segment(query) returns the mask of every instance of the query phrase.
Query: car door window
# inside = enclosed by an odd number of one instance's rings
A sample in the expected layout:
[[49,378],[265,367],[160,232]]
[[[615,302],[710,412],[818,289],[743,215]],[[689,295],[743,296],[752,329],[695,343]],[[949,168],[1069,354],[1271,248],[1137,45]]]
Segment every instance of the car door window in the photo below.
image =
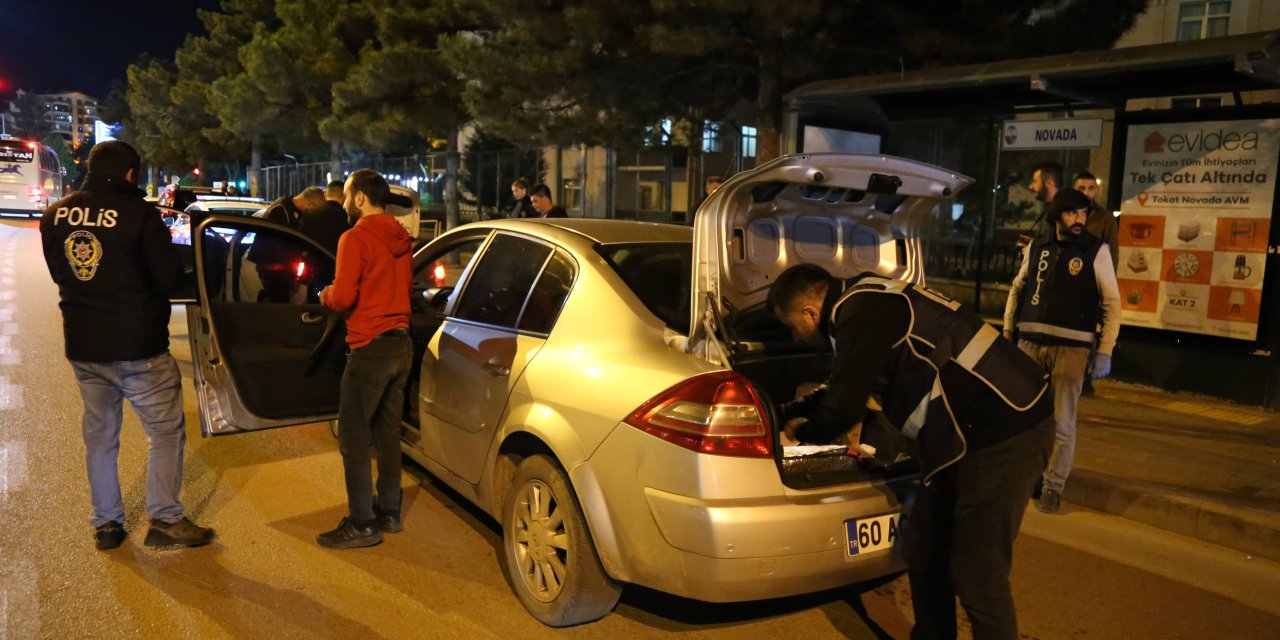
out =
[[576,266],[572,259],[563,251],[557,249],[548,261],[531,292],[520,319],[519,330],[545,334],[549,334],[572,286],[576,272]]
[[414,280],[426,288],[440,288],[456,286],[462,274],[480,248],[486,236],[482,235],[445,248],[442,252],[426,256],[417,266]]
[[550,246],[527,239],[504,234],[500,234],[493,238],[467,282],[453,315],[459,319],[503,327],[515,328],[526,300],[534,283],[552,251]]
[[[334,261],[302,238],[274,229],[252,228],[230,228],[207,225],[202,234],[207,288],[216,301],[270,304],[318,304],[320,290],[332,283],[335,273]],[[208,275],[215,264],[220,266],[215,288],[209,281]]]

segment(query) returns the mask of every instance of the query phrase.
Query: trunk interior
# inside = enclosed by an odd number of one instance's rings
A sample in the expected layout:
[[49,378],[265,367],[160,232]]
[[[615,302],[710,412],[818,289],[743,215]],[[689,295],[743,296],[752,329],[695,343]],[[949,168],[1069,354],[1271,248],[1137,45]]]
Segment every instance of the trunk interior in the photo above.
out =
[[861,433],[861,442],[876,448],[874,458],[860,458],[840,452],[798,457],[786,457],[778,439],[782,429],[779,414],[780,405],[795,398],[801,385],[817,385],[826,381],[830,373],[832,354],[829,349],[817,350],[794,341],[788,330],[762,304],[741,310],[732,310],[724,325],[731,336],[733,369],[748,378],[762,395],[774,428],[775,457],[784,485],[794,489],[807,489],[868,480],[897,478],[917,474],[919,469],[914,453],[915,442],[905,437],[878,412],[869,412]]

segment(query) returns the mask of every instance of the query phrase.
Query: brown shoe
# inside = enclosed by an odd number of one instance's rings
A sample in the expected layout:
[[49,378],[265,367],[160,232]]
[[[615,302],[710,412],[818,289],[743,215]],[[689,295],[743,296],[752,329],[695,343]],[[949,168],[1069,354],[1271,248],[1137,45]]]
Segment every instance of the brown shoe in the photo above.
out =
[[184,517],[177,521],[170,524],[155,520],[151,520],[151,526],[144,542],[147,546],[154,547],[181,546],[186,547],[201,546],[210,543],[215,535],[214,530],[196,525]]

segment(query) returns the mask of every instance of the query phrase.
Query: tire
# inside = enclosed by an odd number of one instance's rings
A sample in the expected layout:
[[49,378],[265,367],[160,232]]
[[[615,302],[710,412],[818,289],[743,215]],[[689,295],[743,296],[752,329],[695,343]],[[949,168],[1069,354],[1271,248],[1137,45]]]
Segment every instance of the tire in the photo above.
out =
[[502,512],[503,544],[508,582],[520,601],[532,616],[548,626],[563,627],[597,620],[613,610],[623,587],[605,574],[575,495],[565,473],[556,462],[543,455],[533,455],[521,461],[505,500]]

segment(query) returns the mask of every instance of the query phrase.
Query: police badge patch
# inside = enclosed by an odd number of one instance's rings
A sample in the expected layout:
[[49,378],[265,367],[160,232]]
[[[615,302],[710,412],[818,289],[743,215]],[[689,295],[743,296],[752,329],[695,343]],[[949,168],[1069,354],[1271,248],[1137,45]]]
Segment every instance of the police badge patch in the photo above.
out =
[[65,253],[75,275],[80,281],[87,281],[93,278],[102,256],[102,245],[90,231],[78,230],[69,235],[65,243]]
[[1083,267],[1083,262],[1081,258],[1077,257],[1071,260],[1068,264],[1070,276],[1074,276],[1078,275],[1081,271]]

